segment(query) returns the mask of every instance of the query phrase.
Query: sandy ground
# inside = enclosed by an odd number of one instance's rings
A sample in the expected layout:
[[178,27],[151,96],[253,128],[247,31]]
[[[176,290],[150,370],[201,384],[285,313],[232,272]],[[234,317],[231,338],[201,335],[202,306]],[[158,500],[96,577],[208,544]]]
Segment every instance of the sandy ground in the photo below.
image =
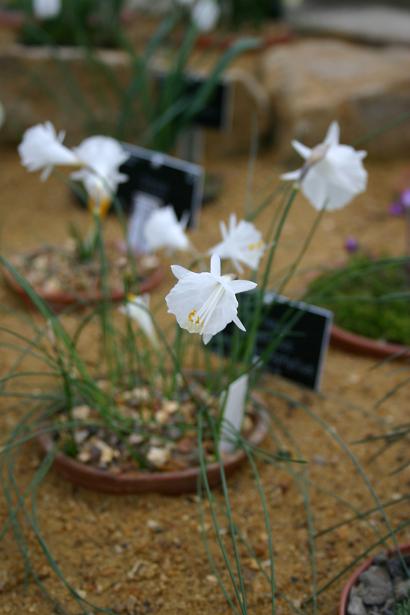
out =
[[[295,404],[265,395],[272,418],[272,433],[265,446],[269,451],[286,450],[308,461],[305,469],[260,463],[258,467],[270,511],[276,560],[277,615],[291,614],[311,593],[314,583],[320,588],[388,531],[380,513],[317,538],[313,550],[308,541],[308,523],[318,531],[349,517],[354,509],[363,511],[375,505],[367,480],[382,500],[398,499],[409,491],[409,474],[388,475],[408,454],[408,445],[402,443],[374,460],[375,446],[350,445],[355,440],[409,419],[409,395],[406,386],[376,408],[375,403],[408,375],[408,366],[395,364],[376,365],[373,361],[330,350],[325,366],[322,394],[314,394],[273,376],[267,379],[266,386],[280,396],[289,396]],[[51,470],[38,493],[38,524],[56,561],[71,585],[90,601],[124,614],[205,615],[227,615],[230,611],[210,569],[201,536],[198,504],[194,497],[163,497],[155,495],[132,497],[103,496],[72,487]],[[62,241],[66,236],[68,220],[86,224],[86,214],[72,205],[65,186],[53,177],[46,185],[20,168],[15,151],[2,150],[0,175],[1,249],[3,255],[33,247],[45,240]],[[378,165],[369,163],[370,183],[368,192],[343,211],[325,217],[303,262],[304,273],[292,281],[290,292],[295,296],[304,288],[306,270],[343,259],[343,244],[347,235],[356,236],[362,244],[379,252],[400,253],[404,245],[403,221],[388,217],[387,208],[393,190],[408,162]],[[32,582],[25,586],[22,559],[10,531],[0,544],[0,614],[35,613],[45,615],[56,612]],[[213,160],[207,167],[224,175],[225,191],[217,203],[204,209],[199,230],[193,234],[193,241],[202,249],[218,241],[218,221],[232,211],[241,212],[246,190],[247,159]],[[268,559],[266,532],[251,469],[245,465],[229,483],[232,507],[238,527],[245,533],[262,562]],[[314,218],[314,212],[302,198],[298,198],[286,227],[274,275],[292,260]],[[267,615],[272,612],[269,587],[245,548],[240,549],[251,615]],[[67,592],[49,567],[31,532],[27,531],[32,561],[47,590],[65,605],[65,612],[75,615],[83,611],[70,600]],[[13,312],[2,315],[3,325],[25,330],[19,319],[25,310],[6,288],[0,285],[0,305]],[[35,445],[25,446],[17,464],[19,484],[26,485],[40,460]],[[281,170],[275,167],[270,155],[263,156],[256,165],[254,194],[273,181]],[[317,614],[335,614],[345,575],[320,594]],[[0,425],[3,439],[24,410],[18,403],[3,400]],[[409,502],[386,509],[393,527],[409,518]],[[12,363],[12,355],[4,348],[0,354],[0,369],[5,371]],[[159,302],[172,283],[170,276],[156,294]],[[207,517],[211,550],[216,554],[215,535]],[[264,229],[272,215],[271,209],[257,223]],[[7,515],[4,499],[0,500],[0,515],[5,520]],[[409,541],[409,530],[398,535],[402,542]],[[114,220],[109,222],[109,234],[117,234]],[[313,576],[309,553],[315,559],[317,571]],[[161,531],[152,531],[152,521],[159,524]],[[221,493],[215,492],[217,503],[222,503]]]

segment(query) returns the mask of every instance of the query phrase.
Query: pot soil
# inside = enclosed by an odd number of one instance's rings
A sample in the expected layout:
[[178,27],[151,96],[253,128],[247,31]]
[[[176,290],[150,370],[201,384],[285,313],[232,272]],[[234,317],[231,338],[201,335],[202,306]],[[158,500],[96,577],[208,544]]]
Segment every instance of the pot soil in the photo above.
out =
[[410,598],[410,579],[408,575],[410,568],[410,543],[399,548],[408,571],[404,568],[402,560],[398,555],[397,551],[384,552],[366,561],[361,567],[356,570],[347,583],[342,593],[339,611],[339,615],[395,615],[399,606],[405,604]]
[[[48,452],[57,446],[57,451],[54,461],[54,467],[64,478],[77,485],[96,491],[115,494],[128,494],[154,492],[171,495],[196,492],[201,473],[196,429],[197,407],[190,397],[182,394],[178,402],[166,399],[142,385],[117,395],[115,401],[123,419],[129,421],[132,426],[127,435],[115,433],[102,425],[97,413],[87,405],[77,406],[72,413],[72,418],[79,421],[79,427],[70,432],[64,428],[64,423],[70,420],[67,413],[57,416],[53,437],[49,433],[38,436],[38,441],[43,452]],[[269,418],[258,397],[253,397],[244,420],[242,435],[250,446],[260,446],[268,432]],[[221,482],[221,469],[214,447],[214,442],[210,428],[204,427],[203,447],[209,484],[212,488]],[[242,447],[230,453],[221,455],[225,475],[229,477],[247,457]],[[206,401],[214,415],[219,411],[219,403],[200,384],[190,385]]]
[[369,256],[359,255],[354,257],[346,264],[317,276],[309,286],[306,299],[334,311],[336,324],[332,327],[331,341],[335,346],[354,353],[379,358],[394,357],[406,360],[410,355],[410,321],[409,300],[403,297],[409,292],[409,276],[404,259],[398,260],[376,260]]
[[[101,301],[104,296],[101,286],[100,262],[96,259],[82,263],[77,260],[74,246],[69,243],[61,248],[54,246],[44,246],[35,251],[25,254],[19,254],[11,257],[10,261],[20,274],[25,277],[40,297],[54,309],[59,310],[72,306],[82,306],[95,304]],[[161,283],[164,273],[157,258],[152,256],[140,256],[135,259],[135,270],[138,276],[136,281],[133,267],[129,260],[124,255],[120,254],[116,246],[108,244],[106,248],[106,254],[108,265],[108,273],[107,280],[109,291],[109,299],[114,302],[125,300],[125,296],[123,280],[129,279],[129,290],[142,293],[151,291]],[[3,274],[8,285],[27,305],[32,306],[31,300],[24,290],[8,270],[3,269]]]

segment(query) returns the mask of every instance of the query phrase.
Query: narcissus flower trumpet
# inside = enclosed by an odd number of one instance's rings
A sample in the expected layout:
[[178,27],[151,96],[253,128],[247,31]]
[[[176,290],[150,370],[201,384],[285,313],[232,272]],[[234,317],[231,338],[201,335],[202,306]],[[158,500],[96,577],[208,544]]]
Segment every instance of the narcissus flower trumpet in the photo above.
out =
[[138,296],[132,295],[128,295],[126,304],[119,308],[121,312],[136,322],[139,326],[141,330],[153,346],[157,347],[159,344],[157,335],[150,310],[150,296],[147,294]]
[[206,345],[212,337],[224,329],[231,321],[244,332],[245,328],[238,316],[238,302],[236,298],[236,294],[254,289],[258,285],[252,281],[234,280],[232,275],[221,275],[221,261],[218,255],[212,255],[210,272],[196,273],[174,264],[171,269],[178,282],[170,292],[165,299],[168,307],[168,312],[175,315],[179,326],[187,331],[201,335]]
[[171,251],[186,251],[190,249],[190,242],[185,232],[187,218],[179,222],[172,206],[168,206],[160,208],[151,214],[144,227],[144,236],[149,250],[154,251],[165,249]]
[[367,173],[363,165],[362,161],[366,155],[366,151],[356,151],[353,147],[339,144],[340,130],[338,123],[334,121],[329,128],[324,141],[312,149],[297,141],[292,142],[293,147],[305,160],[304,166],[299,170],[282,175],[282,179],[296,181],[299,185],[304,195],[317,210],[325,209],[330,211],[345,207],[356,195],[365,191],[367,183]]
[[77,147],[73,150],[83,168],[71,174],[72,179],[82,181],[89,197],[89,210],[102,218],[108,211],[119,184],[128,180],[127,175],[119,172],[120,166],[127,160],[129,156],[119,143],[113,138],[101,136],[95,136],[86,139]]
[[242,273],[242,264],[253,269],[257,269],[266,247],[261,234],[252,223],[242,220],[238,223],[236,217],[233,213],[229,221],[229,226],[227,227],[224,222],[221,222],[221,233],[224,240],[212,248],[209,252],[217,255],[222,259],[230,259],[238,272]]
[[74,166],[79,166],[80,162],[75,153],[64,145],[65,132],[62,131],[57,133],[54,127],[49,121],[45,123],[36,125],[30,128],[24,133],[22,141],[18,149],[22,164],[30,171],[42,171],[41,178],[43,181],[47,179],[55,166],[59,165]]

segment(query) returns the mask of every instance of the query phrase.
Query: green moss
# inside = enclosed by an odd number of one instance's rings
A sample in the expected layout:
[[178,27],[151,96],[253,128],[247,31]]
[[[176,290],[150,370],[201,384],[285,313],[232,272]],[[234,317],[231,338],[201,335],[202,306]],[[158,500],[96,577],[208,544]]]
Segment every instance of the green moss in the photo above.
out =
[[408,259],[383,259],[375,260],[363,255],[354,255],[345,267],[323,273],[310,284],[305,299],[334,311],[336,324],[352,332],[376,339],[383,339],[393,342],[410,345],[410,263]]

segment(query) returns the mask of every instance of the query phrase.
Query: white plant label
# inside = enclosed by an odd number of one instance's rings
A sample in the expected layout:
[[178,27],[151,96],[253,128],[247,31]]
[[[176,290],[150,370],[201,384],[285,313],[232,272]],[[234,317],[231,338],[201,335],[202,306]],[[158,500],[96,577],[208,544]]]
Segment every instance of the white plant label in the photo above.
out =
[[240,432],[244,416],[246,397],[248,389],[249,379],[248,375],[243,375],[230,385],[227,392],[222,397],[221,404],[225,403],[219,446],[220,453],[232,453],[236,446],[237,436]]

